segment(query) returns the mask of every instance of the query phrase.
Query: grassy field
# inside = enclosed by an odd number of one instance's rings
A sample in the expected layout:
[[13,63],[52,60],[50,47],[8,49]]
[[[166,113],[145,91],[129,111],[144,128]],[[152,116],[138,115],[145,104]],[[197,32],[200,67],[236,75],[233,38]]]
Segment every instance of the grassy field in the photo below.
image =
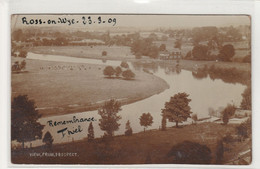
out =
[[[113,59],[117,58],[124,59],[131,59],[136,57],[131,53],[130,48],[131,47],[123,46],[112,46],[98,45],[96,46],[47,46],[43,46],[35,47],[28,50],[32,52],[39,54],[50,54],[61,55],[77,57],[88,58],[108,59]],[[107,52],[107,56],[102,56],[102,51],[106,51]]]
[[[120,100],[122,104],[126,104],[140,100],[161,92],[167,88],[168,88],[168,84],[161,79],[153,75],[140,71],[135,72],[136,76],[134,80],[114,79],[105,78],[103,74],[104,66],[89,64],[66,63],[45,61],[31,60],[27,59],[26,72],[20,73],[12,73],[11,81],[12,91],[12,98],[18,95],[27,94],[30,99],[34,99],[40,112],[45,116],[70,113],[96,109],[106,101],[112,98]],[[12,58],[12,63],[16,60],[23,60],[20,58]],[[58,69],[62,67],[64,69]]]
[[[152,130],[135,134],[131,136],[116,136],[109,144],[98,139],[94,142],[87,142],[87,140],[57,145],[53,145],[52,149],[47,150],[43,147],[40,147],[28,149],[23,152],[19,150],[12,151],[12,163],[26,163],[39,164],[43,163],[80,164],[144,164],[149,153],[151,159],[151,163],[158,164],[164,163],[166,164],[172,162],[172,157],[167,157],[167,154],[172,147],[173,146],[186,140],[199,143],[207,146],[211,149],[212,163],[215,163],[215,157],[217,141],[227,133],[235,133],[235,129],[236,125],[224,125],[212,123],[200,123],[202,124],[184,126],[183,128],[169,128],[165,131]],[[62,152],[66,152],[77,153],[77,157],[30,157],[29,153],[41,153],[43,152],[51,152],[55,153]],[[243,151],[243,149],[239,147],[246,144],[250,148],[252,142],[248,141],[246,142],[236,142],[236,146],[233,146],[229,151],[224,153],[224,161],[230,161],[235,155],[233,154]],[[224,148],[228,148],[226,144]]]

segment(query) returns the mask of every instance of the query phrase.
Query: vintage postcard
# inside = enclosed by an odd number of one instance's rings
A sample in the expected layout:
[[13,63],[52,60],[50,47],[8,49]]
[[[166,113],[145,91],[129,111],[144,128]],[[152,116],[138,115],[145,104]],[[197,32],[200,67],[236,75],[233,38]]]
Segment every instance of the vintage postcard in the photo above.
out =
[[70,14],[58,15],[25,15],[13,14],[11,18],[11,160],[13,164],[173,164],[203,164],[234,165],[249,165],[252,160],[252,144],[251,119],[252,115],[251,96],[251,18],[247,15],[111,15]]

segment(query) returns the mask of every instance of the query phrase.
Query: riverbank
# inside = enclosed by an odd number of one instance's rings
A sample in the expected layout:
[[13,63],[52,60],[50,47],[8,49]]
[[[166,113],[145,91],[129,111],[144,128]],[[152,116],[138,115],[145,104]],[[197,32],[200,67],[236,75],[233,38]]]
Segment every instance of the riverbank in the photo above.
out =
[[[27,94],[29,98],[35,100],[37,108],[43,117],[57,115],[94,110],[100,107],[106,101],[112,98],[120,101],[122,105],[132,103],[146,98],[163,91],[169,87],[167,83],[162,79],[151,74],[140,71],[133,71],[136,75],[134,80],[115,79],[111,78],[105,78],[103,74],[104,65],[79,63],[69,63],[63,62],[45,61],[26,59],[26,69],[27,73],[12,73],[12,98],[18,95]],[[12,62],[24,60],[21,58],[12,58]]]
[[[165,131],[155,130],[151,130],[134,134],[131,136],[115,136],[112,141],[108,142],[102,141],[102,139],[97,139],[93,142],[88,142],[86,139],[84,140],[61,144],[53,145],[51,149],[46,149],[46,147],[41,147],[26,149],[22,151],[20,150],[12,150],[12,162],[19,164],[145,164],[147,161],[147,157],[150,156],[150,164],[170,164],[172,161],[172,157],[167,157],[168,153],[173,146],[186,140],[199,143],[199,144],[206,145],[211,151],[212,160],[211,161],[214,165],[215,161],[216,149],[218,140],[229,133],[235,133],[236,124],[231,124],[225,125],[213,123],[202,123],[195,125],[188,125],[181,128],[169,128]],[[250,148],[252,142],[248,141],[232,143],[229,145],[225,144],[225,148],[229,149],[229,151],[224,153],[224,162],[233,159],[232,152],[236,152],[236,154]],[[76,156],[63,157],[55,156],[50,157],[44,156],[40,157],[32,154],[46,153],[45,152],[50,154],[61,153],[75,153]]]
[[[39,54],[45,54],[56,55],[69,56],[83,58],[97,59],[116,60],[124,60],[134,62],[141,62],[145,63],[150,62],[155,62],[168,65],[176,65],[176,60],[167,60],[151,59],[147,57],[143,57],[142,59],[135,59],[135,56],[131,54],[130,47],[120,46],[113,46],[109,47],[105,46],[95,46],[91,48],[90,46],[38,46],[40,47],[35,47],[28,49],[31,52]],[[214,64],[216,66],[222,68],[235,68],[239,70],[252,72],[251,71],[251,64],[247,63],[231,62],[227,62],[205,61],[185,60],[181,60],[179,64],[183,69],[187,70],[192,71],[197,68],[203,68],[204,66],[205,65],[210,66]],[[102,50],[108,50],[108,52],[107,56],[102,56],[101,53]]]

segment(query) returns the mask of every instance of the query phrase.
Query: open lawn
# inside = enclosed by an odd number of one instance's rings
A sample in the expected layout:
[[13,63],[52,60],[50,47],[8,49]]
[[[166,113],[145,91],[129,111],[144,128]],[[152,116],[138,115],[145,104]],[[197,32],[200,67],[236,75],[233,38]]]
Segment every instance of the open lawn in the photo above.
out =
[[[30,99],[34,99],[39,111],[45,116],[63,114],[96,109],[106,101],[112,98],[120,100],[122,104],[128,104],[148,97],[161,92],[168,88],[168,84],[163,80],[153,75],[140,71],[135,71],[136,76],[134,80],[125,80],[121,78],[117,79],[104,77],[103,72],[104,66],[99,65],[58,62],[33,60],[27,59],[26,71],[22,73],[12,73],[11,78],[12,94],[12,98],[18,95],[22,95],[26,94]],[[16,60],[24,60],[20,58],[12,58],[12,63]]]
[[[32,148],[24,151],[16,150],[12,151],[12,163],[22,163],[39,164],[43,163],[80,164],[144,164],[149,153],[151,159],[151,163],[159,164],[164,163],[171,163],[173,157],[167,157],[167,154],[172,147],[173,146],[186,140],[199,143],[208,146],[211,151],[212,160],[211,163],[215,163],[215,158],[217,141],[227,133],[235,133],[235,129],[236,125],[231,124],[225,125],[210,123],[200,123],[202,124],[184,126],[183,128],[169,128],[165,131],[152,130],[135,134],[131,136],[115,136],[112,141],[108,142],[101,141],[101,139],[97,139],[93,142],[89,142],[86,140],[57,145],[53,145],[52,149],[47,150],[43,147]],[[39,157],[30,157],[30,153],[44,153],[42,152],[57,153],[62,152],[77,153],[77,157],[45,157],[47,156]],[[232,156],[227,157],[226,155],[240,152],[240,148],[236,148],[224,153],[224,163],[231,160]],[[245,142],[236,142],[236,147],[238,147],[245,144]],[[250,148],[251,142],[247,142]]]

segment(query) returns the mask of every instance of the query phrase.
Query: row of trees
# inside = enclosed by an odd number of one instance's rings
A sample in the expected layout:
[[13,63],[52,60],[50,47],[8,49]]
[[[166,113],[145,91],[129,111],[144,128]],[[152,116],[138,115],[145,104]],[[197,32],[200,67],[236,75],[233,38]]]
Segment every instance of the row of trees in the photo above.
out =
[[[41,117],[39,113],[36,109],[35,102],[28,99],[27,95],[19,95],[13,99],[11,106],[11,139],[22,143],[22,147],[24,147],[24,142],[31,141],[42,138],[42,130],[44,126],[37,122],[40,117]],[[189,95],[185,93],[178,93],[171,97],[168,103],[167,101],[163,110],[162,108],[162,130],[166,130],[166,122],[167,118],[170,122],[175,122],[177,127],[180,122],[183,122],[190,118],[192,113],[189,104],[191,100],[188,97]],[[120,103],[113,99],[104,104],[101,109],[98,110],[98,114],[102,117],[99,120],[99,125],[101,130],[105,131],[105,135],[111,137],[115,134],[113,133],[118,130],[120,125],[118,122],[122,117],[117,113],[122,110]],[[221,112],[224,125],[228,123],[230,118],[234,115],[236,109],[234,105],[229,105]],[[150,113],[143,113],[139,118],[141,126],[144,126],[144,132],[147,127],[152,125],[153,121],[153,118]],[[48,132],[44,135],[43,141],[46,145],[51,146],[53,139],[50,133]],[[94,137],[94,128],[91,122],[88,128],[88,139],[93,141]],[[126,128],[125,135],[132,135],[132,130],[129,119],[126,124]],[[238,133],[245,133],[245,129],[242,127],[238,128]],[[197,115],[193,115],[192,119],[196,122],[198,119]],[[242,102],[249,102],[248,101],[248,95],[244,99],[247,101],[242,101],[241,105],[246,104]],[[247,95],[249,88],[242,95]],[[245,105],[248,106],[248,103]]]
[[[37,122],[41,116],[36,108],[34,100],[29,100],[27,95],[19,95],[13,99],[12,103],[11,112],[11,126],[12,130],[11,135],[12,140],[17,140],[18,142],[22,142],[24,148],[24,142],[31,141],[42,138],[42,130],[44,126]],[[107,136],[113,136],[115,131],[119,129],[120,124],[117,122],[122,118],[118,114],[119,111],[121,111],[121,107],[120,103],[113,99],[104,104],[101,109],[98,110],[98,113],[101,117],[99,121],[100,130],[104,130]],[[166,117],[171,120],[176,122],[176,127],[178,127],[178,123],[187,120],[188,117],[190,117],[190,107],[188,106],[190,99],[186,98],[189,96],[185,93],[180,93],[172,97],[170,101],[165,103],[165,109],[163,109],[163,117]],[[140,118],[140,125],[144,126],[144,130],[153,123],[153,118],[150,113],[143,113]],[[53,139],[49,132],[47,132],[42,140],[49,146],[53,143]],[[89,140],[94,139],[94,130],[91,122],[88,129],[88,136]],[[132,135],[132,129],[129,120],[126,125],[126,135]],[[181,104],[184,107],[180,107]]]
[[192,51],[188,52],[186,55],[186,59],[203,60],[214,60],[227,61],[231,61],[233,56],[235,55],[235,50],[233,46],[234,45],[229,44],[225,45],[221,47],[220,46],[219,54],[217,55],[212,54],[211,55],[209,46],[199,44],[193,47]]

